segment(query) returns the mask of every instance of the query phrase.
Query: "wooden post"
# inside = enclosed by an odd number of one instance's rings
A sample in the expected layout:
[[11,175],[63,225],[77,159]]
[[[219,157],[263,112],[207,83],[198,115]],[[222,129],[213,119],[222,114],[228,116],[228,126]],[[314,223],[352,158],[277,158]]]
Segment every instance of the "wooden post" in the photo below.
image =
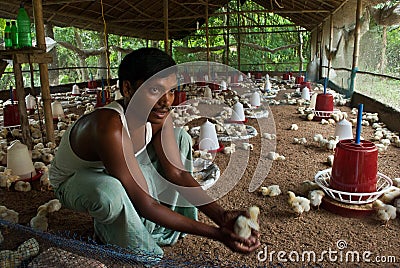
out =
[[226,29],[227,34],[226,37],[226,60],[225,64],[228,65],[229,65],[229,58],[230,52],[229,47],[230,49],[229,38],[229,34],[230,24],[229,26],[230,21],[229,6],[229,2],[227,5],[227,10],[228,14],[225,16],[227,16],[226,21],[227,26]]
[[238,70],[241,71],[241,67],[240,50],[241,45],[240,30],[240,11],[239,13],[240,5],[240,0],[237,0],[237,32],[238,36],[237,49],[237,56],[238,66]]
[[210,59],[210,51],[209,38],[209,34],[208,15],[209,17],[208,10],[208,0],[206,0],[205,11],[205,16],[206,32],[206,46],[207,50],[206,55],[207,53],[206,58],[208,62]]
[[329,45],[329,52],[327,56],[328,56],[328,67],[327,74],[328,80],[330,76],[329,75],[332,62],[332,56],[333,38],[333,14],[331,14],[330,17],[330,28]]
[[[46,133],[47,141],[55,142],[54,133],[53,119],[51,107],[51,98],[49,85],[48,66],[46,63],[39,63],[41,90],[43,105],[44,114],[46,129]],[[33,7],[34,13],[37,43],[38,48],[42,49],[46,51],[45,35],[42,8],[42,0],[33,0]]]
[[18,61],[17,60],[13,60],[13,68],[15,77],[16,85],[16,89],[18,105],[18,109],[20,117],[21,128],[22,134],[22,143],[23,143],[27,146],[29,150],[32,150],[33,146],[32,145],[32,140],[31,138],[29,124],[27,112],[25,100],[25,93],[21,68],[21,64],[16,62]]
[[168,0],[163,0],[163,10],[164,28],[164,49],[167,54],[169,54],[169,44],[168,46],[169,34],[168,17]]
[[359,48],[360,44],[360,34],[361,20],[362,0],[357,0],[356,18],[356,22],[354,36],[354,47],[353,54],[352,71],[350,83],[350,90],[349,94],[351,95],[353,93],[355,86],[356,80],[355,78],[358,67]]

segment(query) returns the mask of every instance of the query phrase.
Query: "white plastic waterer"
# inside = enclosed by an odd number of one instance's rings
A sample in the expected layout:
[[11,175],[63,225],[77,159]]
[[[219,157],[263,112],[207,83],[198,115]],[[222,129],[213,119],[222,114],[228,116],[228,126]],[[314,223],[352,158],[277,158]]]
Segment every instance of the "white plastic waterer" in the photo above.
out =
[[33,165],[31,156],[26,145],[21,143],[19,140],[14,140],[11,144],[7,149],[7,168],[11,169],[13,175],[18,175],[22,179],[30,178],[36,175],[35,169]]
[[36,101],[35,97],[30,94],[29,94],[25,97],[25,101],[27,110],[32,110],[34,109],[36,105]]
[[231,117],[231,121],[238,121],[242,122],[245,121],[245,116],[244,111],[243,104],[239,102],[237,102],[233,105],[233,109]]
[[339,140],[349,139],[353,139],[352,126],[352,124],[348,121],[345,119],[343,119],[337,123],[335,128],[335,132],[334,136],[338,136],[339,138]]
[[306,87],[305,86],[302,90],[301,95],[302,99],[306,100],[310,100],[310,92],[308,88]]
[[53,101],[51,105],[52,111],[53,119],[58,119],[58,117],[65,117],[65,116],[62,105],[59,101],[54,101],[54,103]]
[[206,122],[202,124],[200,128],[199,147],[200,150],[204,150],[211,151],[218,150],[220,146],[218,140],[215,125],[207,120],[206,121]]
[[256,92],[253,92],[250,98],[250,104],[253,106],[257,107],[261,105],[260,95],[258,91],[254,91]]
[[78,85],[76,84],[74,84],[72,88],[72,93],[70,94],[75,95],[80,95],[80,89]]

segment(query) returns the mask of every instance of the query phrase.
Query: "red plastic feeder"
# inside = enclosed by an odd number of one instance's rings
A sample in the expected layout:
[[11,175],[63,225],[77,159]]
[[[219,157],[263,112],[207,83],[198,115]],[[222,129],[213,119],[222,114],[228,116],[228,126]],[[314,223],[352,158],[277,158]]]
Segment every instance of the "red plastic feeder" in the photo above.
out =
[[97,89],[97,82],[93,80],[89,80],[88,83],[88,88],[91,89]]
[[255,74],[255,79],[262,79],[262,73],[258,72],[256,73]]
[[295,84],[300,85],[304,82],[304,76],[299,76],[295,77]]
[[369,141],[361,140],[359,144],[356,144],[354,139],[345,139],[338,142],[335,152],[334,163],[332,169],[332,173],[330,182],[330,186],[334,189],[341,191],[353,193],[366,193],[375,192],[377,189],[378,157],[378,150],[374,143]]
[[98,90],[96,93],[96,103],[95,107],[101,107],[105,105],[110,103],[111,101],[110,91],[106,90]]
[[18,108],[18,104],[9,104],[4,107],[4,112],[3,110],[4,116],[4,125],[5,127],[10,126],[15,126],[20,125],[20,117]]
[[284,73],[282,77],[283,80],[290,80],[290,78],[291,78],[289,73]]
[[[302,82],[298,84],[300,84],[300,88],[302,89],[306,87],[310,89],[311,91],[311,82],[305,81]],[[297,85],[297,82],[296,83]]]
[[185,102],[186,100],[186,92],[184,91],[175,91],[174,94],[174,100],[172,106],[178,106],[180,104]]
[[333,111],[334,106],[333,101],[333,95],[328,93],[325,94],[321,93],[317,95],[315,109],[315,114],[314,119],[315,121],[319,121],[323,119],[324,118],[329,118]]

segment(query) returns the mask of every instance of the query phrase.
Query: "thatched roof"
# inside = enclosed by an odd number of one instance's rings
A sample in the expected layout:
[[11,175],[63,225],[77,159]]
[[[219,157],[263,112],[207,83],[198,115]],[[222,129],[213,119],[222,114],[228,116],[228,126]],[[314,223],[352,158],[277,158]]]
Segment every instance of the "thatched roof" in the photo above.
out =
[[[179,39],[184,37],[196,30],[197,22],[201,25],[205,22],[207,5],[209,17],[213,15],[219,8],[227,4],[230,0],[200,0],[196,1],[178,0],[160,0],[156,1],[148,0],[103,0],[104,16],[108,33],[158,40],[164,39],[164,2],[168,2],[168,26],[170,39]],[[83,29],[99,31],[104,31],[101,0],[42,0],[44,22],[63,27],[72,26]],[[312,30],[338,8],[349,0],[332,0],[324,1],[294,0],[290,1],[278,0],[252,0],[265,8],[265,12],[274,12],[288,19],[294,23],[308,30]],[[0,0],[0,17],[15,20],[20,1]],[[26,1],[25,6],[32,19],[32,1]],[[246,0],[240,0],[241,4]]]

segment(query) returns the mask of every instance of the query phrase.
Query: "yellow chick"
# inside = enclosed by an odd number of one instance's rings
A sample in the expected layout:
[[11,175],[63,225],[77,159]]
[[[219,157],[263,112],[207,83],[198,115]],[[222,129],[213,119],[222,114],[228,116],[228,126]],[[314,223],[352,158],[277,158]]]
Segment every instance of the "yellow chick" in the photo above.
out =
[[396,217],[396,207],[384,203],[380,200],[379,199],[375,201],[374,201],[372,205],[374,210],[376,211],[378,218],[384,222],[386,227],[389,221],[389,220],[397,218]]
[[19,213],[4,206],[0,206],[0,219],[2,219],[10,222],[17,223],[18,223],[19,217]]
[[323,196],[324,198],[325,194],[322,190],[312,190],[314,191],[310,191],[308,197],[312,206],[317,207],[318,211],[319,209],[319,207],[322,202]]
[[48,227],[48,221],[47,214],[47,210],[43,209],[42,209],[38,211],[37,215],[30,220],[30,225],[33,229],[43,231],[43,232],[47,231]]
[[234,225],[234,232],[241,237],[245,238],[246,239],[250,237],[251,235],[251,229],[253,229],[257,231],[259,230],[258,218],[259,212],[259,208],[255,206],[249,208],[250,219],[242,215],[239,216],[236,221]]
[[15,184],[14,189],[17,191],[23,192],[27,192],[31,191],[31,184],[28,182],[21,181],[17,181]]
[[260,191],[263,196],[267,196],[274,197],[279,195],[280,193],[281,195],[281,189],[280,191],[279,185],[271,185],[267,187],[260,187]]
[[320,189],[319,185],[318,184],[314,182],[309,180],[304,180],[306,181],[301,182],[300,187],[300,192],[305,195],[308,195],[309,192],[315,190]]
[[60,210],[62,205],[61,204],[59,200],[57,199],[53,199],[49,201],[44,205],[47,206],[47,211],[48,213],[52,213],[56,211],[59,211]]
[[288,203],[294,213],[298,214],[299,218],[301,217],[303,212],[308,212],[310,209],[310,200],[304,197],[298,196],[295,195],[292,191],[288,191],[289,198],[288,199]]
[[392,186],[389,191],[385,192],[379,199],[383,202],[387,204],[392,203],[395,198],[400,197],[400,188],[393,186]]

